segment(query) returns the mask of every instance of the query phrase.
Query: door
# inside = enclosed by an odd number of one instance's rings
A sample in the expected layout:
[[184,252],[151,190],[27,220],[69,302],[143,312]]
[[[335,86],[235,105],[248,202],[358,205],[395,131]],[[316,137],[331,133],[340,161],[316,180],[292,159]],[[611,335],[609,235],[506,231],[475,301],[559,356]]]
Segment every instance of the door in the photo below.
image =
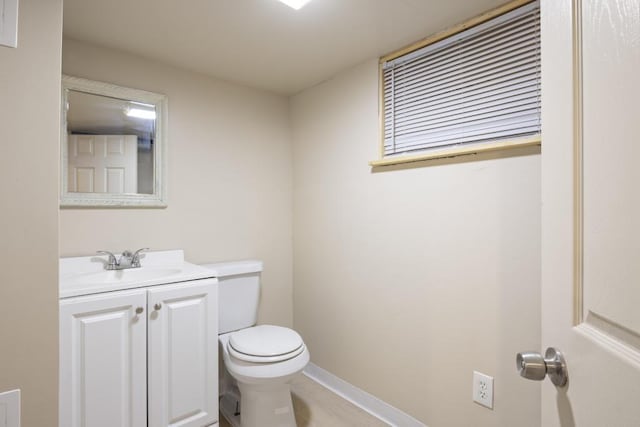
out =
[[640,252],[640,106],[640,5],[637,0],[542,0],[543,121],[542,181],[542,349],[552,346],[564,352],[568,368],[569,380],[567,387],[557,389],[547,380],[542,387],[542,426],[615,427],[640,426]]
[[68,135],[68,192],[111,193],[137,193],[137,136],[133,135]]
[[146,290],[134,290],[65,299],[60,301],[60,397],[60,427],[147,427],[146,400],[146,313]]
[[148,290],[149,322],[148,326],[149,352],[148,366],[149,398],[149,427],[202,427],[218,421],[218,409],[217,308],[217,280],[209,279],[156,287]]

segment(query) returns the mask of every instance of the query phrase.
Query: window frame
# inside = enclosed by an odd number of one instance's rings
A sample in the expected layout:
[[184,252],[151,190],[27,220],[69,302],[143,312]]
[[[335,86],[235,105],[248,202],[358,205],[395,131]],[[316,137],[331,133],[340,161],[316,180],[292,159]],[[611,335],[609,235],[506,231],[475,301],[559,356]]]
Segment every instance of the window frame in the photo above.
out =
[[379,58],[378,68],[379,114],[379,159],[370,161],[369,165],[373,167],[389,166],[393,165],[481,153],[522,147],[541,146],[542,141],[541,133],[527,137],[521,137],[514,139],[505,139],[488,142],[471,143],[459,146],[449,146],[441,148],[434,148],[413,154],[385,156],[385,114],[384,83],[384,67],[385,63],[452,36],[523,6],[532,3],[537,0],[514,0],[510,2],[437,33],[383,56]]

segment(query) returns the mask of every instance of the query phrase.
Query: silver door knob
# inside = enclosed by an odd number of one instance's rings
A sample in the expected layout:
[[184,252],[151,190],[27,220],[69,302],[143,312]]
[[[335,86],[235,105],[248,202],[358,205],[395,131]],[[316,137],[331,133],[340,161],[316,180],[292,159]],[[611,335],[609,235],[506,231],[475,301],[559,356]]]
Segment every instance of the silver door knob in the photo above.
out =
[[138,307],[135,309],[135,313],[138,314],[144,313],[142,312],[144,311],[143,307]]
[[158,311],[159,310],[163,307],[162,306],[160,303],[156,303],[154,306],[154,310]]
[[517,370],[522,377],[533,380],[542,381],[548,375],[553,384],[559,387],[563,387],[567,382],[568,378],[568,374],[565,360],[561,352],[551,346],[546,350],[544,359],[540,353],[534,352],[526,352],[518,353],[516,359]]

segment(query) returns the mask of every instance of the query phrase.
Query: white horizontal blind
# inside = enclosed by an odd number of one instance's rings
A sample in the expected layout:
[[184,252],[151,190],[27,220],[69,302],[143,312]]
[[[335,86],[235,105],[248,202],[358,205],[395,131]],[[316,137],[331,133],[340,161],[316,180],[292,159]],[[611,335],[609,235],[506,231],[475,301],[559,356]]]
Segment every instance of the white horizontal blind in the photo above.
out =
[[445,147],[518,138],[541,134],[540,106],[540,28],[539,1],[534,1],[476,26],[387,62],[383,63],[384,117],[384,155],[389,156]]

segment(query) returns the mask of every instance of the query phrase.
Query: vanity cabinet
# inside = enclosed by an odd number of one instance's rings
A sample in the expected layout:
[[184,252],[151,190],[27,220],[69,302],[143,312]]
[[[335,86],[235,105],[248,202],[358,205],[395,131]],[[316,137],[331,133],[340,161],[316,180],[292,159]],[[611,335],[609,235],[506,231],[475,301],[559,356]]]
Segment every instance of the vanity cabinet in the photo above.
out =
[[60,425],[66,427],[202,427],[214,424],[218,421],[217,299],[217,281],[213,278],[180,283],[66,298],[60,301]]

